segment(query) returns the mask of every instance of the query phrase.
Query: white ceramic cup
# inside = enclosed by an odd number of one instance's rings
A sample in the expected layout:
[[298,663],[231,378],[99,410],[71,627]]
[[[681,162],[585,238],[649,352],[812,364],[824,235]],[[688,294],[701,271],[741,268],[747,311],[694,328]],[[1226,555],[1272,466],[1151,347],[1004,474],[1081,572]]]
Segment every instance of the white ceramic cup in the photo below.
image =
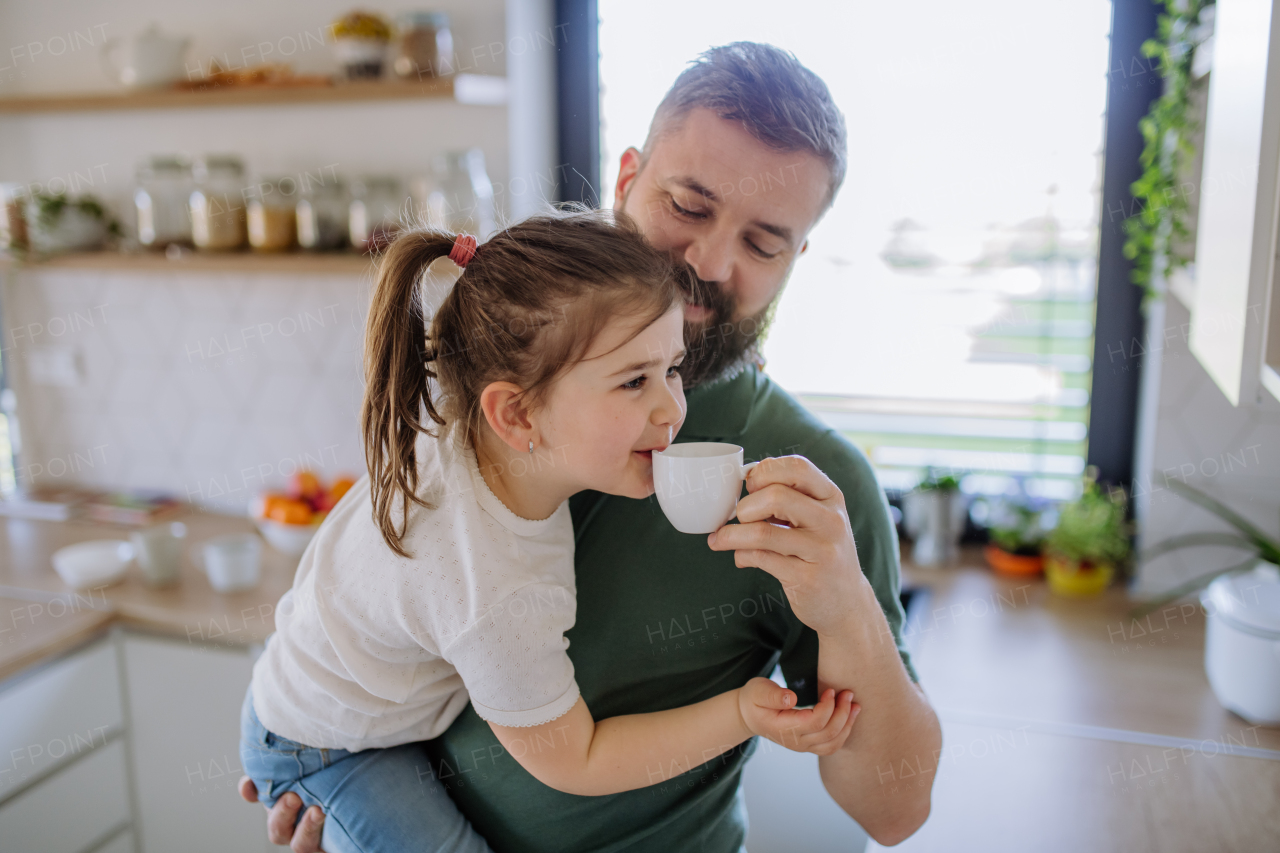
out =
[[255,533],[221,535],[204,542],[197,553],[215,591],[226,593],[249,589],[257,585],[260,580],[262,541]]
[[672,445],[662,451],[654,451],[652,455],[655,492],[660,506],[675,528],[683,533],[708,534],[717,530],[735,516],[745,477],[758,462],[743,464],[743,448],[734,444],[714,442],[691,442]]
[[181,566],[182,546],[187,531],[186,525],[180,522],[165,523],[132,532],[131,537],[137,561],[149,586],[164,586],[176,581]]

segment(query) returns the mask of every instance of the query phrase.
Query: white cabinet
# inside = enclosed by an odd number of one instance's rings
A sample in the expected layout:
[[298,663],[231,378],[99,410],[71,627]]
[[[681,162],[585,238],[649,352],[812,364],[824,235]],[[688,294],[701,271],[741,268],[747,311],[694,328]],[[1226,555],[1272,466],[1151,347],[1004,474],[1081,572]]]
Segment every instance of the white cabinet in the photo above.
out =
[[117,835],[130,821],[128,785],[123,742],[118,739],[102,748],[97,749],[71,766],[21,793],[0,807],[0,847],[7,853],[80,853],[94,848]]
[[238,756],[240,706],[251,677],[252,660],[248,650],[219,648],[126,633],[123,643],[130,724],[130,745],[136,779],[137,808],[142,852],[153,853],[273,850],[266,837],[265,810],[241,801],[235,787],[242,772]]
[[16,680],[0,692],[0,798],[0,802],[58,768],[67,766],[118,736],[124,727],[115,648],[110,641],[103,640]]
[[1233,405],[1263,403],[1265,391],[1280,400],[1280,297],[1276,296],[1277,203],[1280,198],[1280,14],[1276,14],[1271,0],[1217,0],[1212,71],[1210,78],[1196,247],[1196,286],[1191,313],[1190,348]]

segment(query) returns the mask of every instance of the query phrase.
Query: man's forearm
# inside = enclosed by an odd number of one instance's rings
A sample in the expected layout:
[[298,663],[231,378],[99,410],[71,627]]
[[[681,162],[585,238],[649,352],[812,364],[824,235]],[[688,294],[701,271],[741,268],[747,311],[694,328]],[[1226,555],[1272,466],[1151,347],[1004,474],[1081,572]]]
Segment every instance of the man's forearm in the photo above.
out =
[[931,791],[941,747],[941,734],[937,717],[924,695],[910,679],[901,660],[892,634],[868,583],[860,591],[868,598],[850,612],[864,614],[835,636],[819,636],[819,691],[831,686],[851,689],[862,710],[852,734],[841,751],[820,759],[821,776],[828,792],[879,844],[895,844],[912,834],[928,817]]

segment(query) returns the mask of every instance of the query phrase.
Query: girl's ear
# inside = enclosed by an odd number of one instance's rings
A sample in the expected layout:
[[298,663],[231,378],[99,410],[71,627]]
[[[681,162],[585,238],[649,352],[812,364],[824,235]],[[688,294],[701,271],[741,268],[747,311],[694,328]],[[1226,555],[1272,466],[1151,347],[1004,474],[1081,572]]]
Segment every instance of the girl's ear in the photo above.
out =
[[523,398],[523,389],[511,382],[492,382],[480,394],[480,405],[489,426],[502,441],[519,453],[527,453],[530,440],[536,440],[536,432]]

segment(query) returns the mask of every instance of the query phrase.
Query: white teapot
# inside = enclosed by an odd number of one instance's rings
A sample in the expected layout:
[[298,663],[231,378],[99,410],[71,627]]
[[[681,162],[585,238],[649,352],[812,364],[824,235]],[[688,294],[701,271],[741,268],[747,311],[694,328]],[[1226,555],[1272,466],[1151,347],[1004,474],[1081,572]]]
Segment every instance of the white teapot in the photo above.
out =
[[102,47],[102,54],[109,76],[126,86],[132,88],[161,87],[183,80],[187,73],[183,58],[191,40],[163,35],[154,24],[138,35],[128,38],[115,37],[106,41]]

